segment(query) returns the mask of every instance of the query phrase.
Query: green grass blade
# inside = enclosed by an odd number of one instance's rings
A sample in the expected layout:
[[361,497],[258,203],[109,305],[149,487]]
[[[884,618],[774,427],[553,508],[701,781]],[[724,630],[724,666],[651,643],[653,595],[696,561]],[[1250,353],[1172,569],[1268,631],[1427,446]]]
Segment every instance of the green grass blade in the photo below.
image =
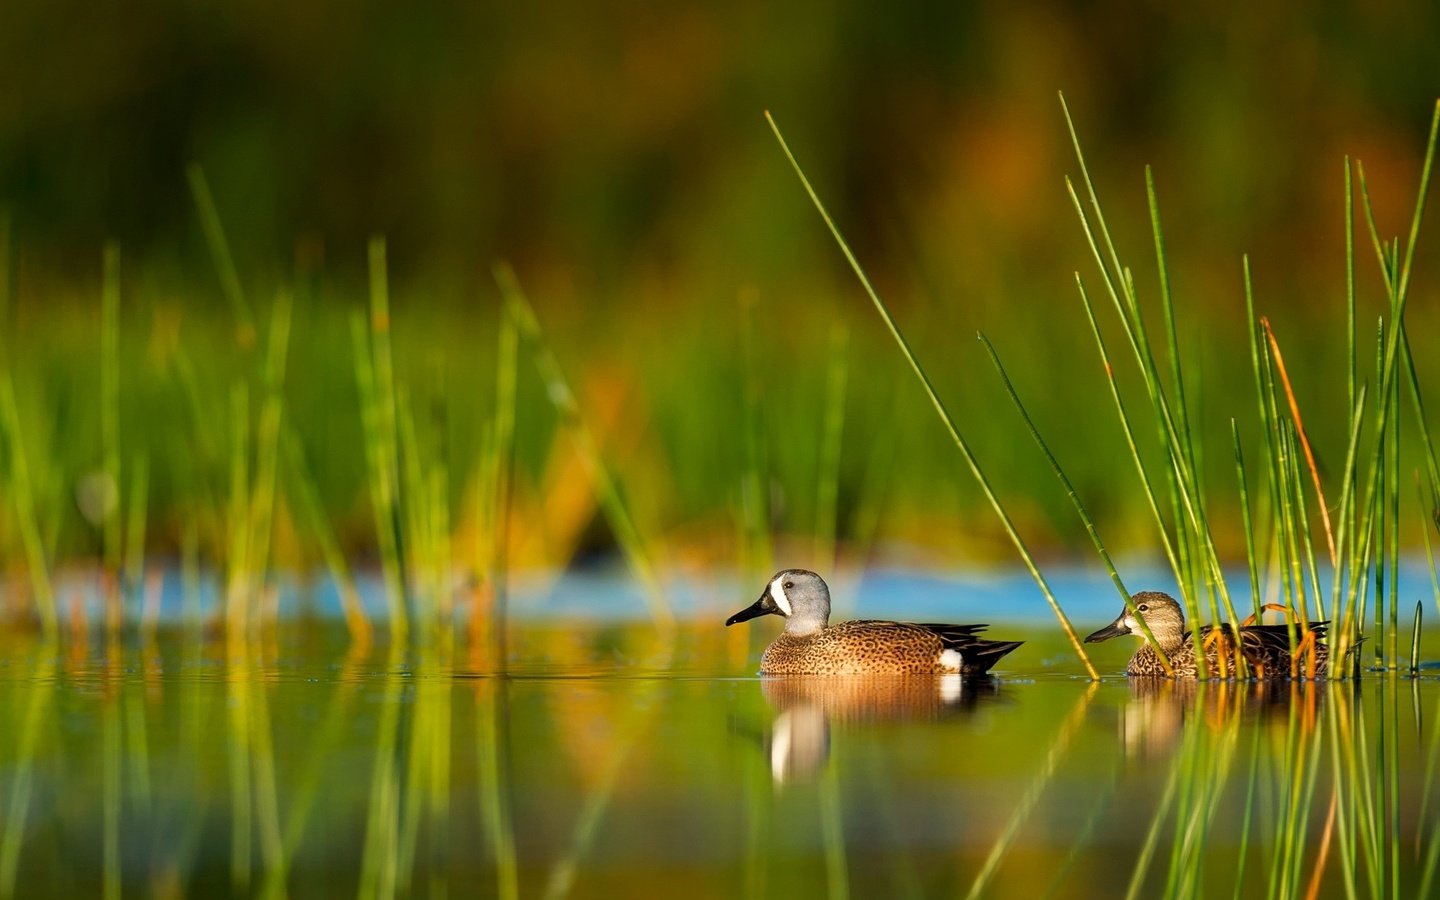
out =
[[832,326],[829,342],[827,375],[817,474],[815,562],[817,567],[834,570],[836,563],[837,522],[840,471],[845,420],[846,392],[849,367],[848,344],[848,330],[842,319],[837,318]]
[[1099,677],[1071,624],[979,465],[971,450],[887,307],[867,277],[794,156],[774,120],[767,111],[766,118],[776,138],[802,185],[914,373],[920,381],[934,409],[949,433],[1029,572],[1037,584],[1091,678]]
[[774,571],[774,548],[771,534],[770,481],[770,462],[765,439],[763,371],[757,346],[759,338],[755,321],[755,308],[759,299],[753,290],[745,289],[739,293],[739,337],[742,371],[742,428],[744,439],[744,470],[741,477],[740,496],[740,514],[742,579],[769,578]]
[[643,585],[650,614],[657,627],[667,632],[674,627],[674,616],[650,557],[624,498],[617,478],[603,462],[593,435],[583,419],[573,392],[549,346],[545,341],[537,318],[512,269],[507,264],[497,264],[494,274],[512,318],[530,347],[533,362],[546,386],[549,397],[589,473],[602,509],[629,564]]
[[[109,242],[104,251],[100,346],[101,366],[100,397],[102,472],[118,497],[121,481],[119,406],[119,347],[120,251],[118,244]],[[121,561],[121,518],[117,509],[109,510],[102,523],[103,556],[105,565],[113,576],[119,572]]]
[[1138,612],[1104,544],[1099,532],[1074,486],[1043,438],[1015,388],[991,342],[981,333],[978,337],[1001,378],[1008,395],[1023,419],[1032,438],[1045,456],[1053,472],[1060,481],[1073,505],[1125,606],[1134,615],[1142,630],[1143,636],[1159,658],[1167,675],[1174,677],[1174,672],[1166,654],[1155,639],[1143,617]]
[[11,372],[4,363],[0,363],[0,428],[8,439],[10,471],[9,491],[14,508],[37,614],[47,640],[54,640],[58,632],[58,618],[54,593],[50,576],[48,554],[42,540],[35,497]]
[[222,224],[213,196],[203,170],[197,162],[187,167],[187,178],[223,294],[236,320],[237,338],[242,348],[248,348],[254,344],[256,328]]

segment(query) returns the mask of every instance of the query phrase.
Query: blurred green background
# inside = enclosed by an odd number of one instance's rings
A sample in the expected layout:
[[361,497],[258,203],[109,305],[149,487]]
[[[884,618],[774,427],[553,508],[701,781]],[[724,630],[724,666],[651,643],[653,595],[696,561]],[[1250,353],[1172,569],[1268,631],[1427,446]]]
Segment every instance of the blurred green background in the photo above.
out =
[[[770,109],[912,340],[1029,541],[1054,554],[1087,546],[1062,493],[1033,449],[973,334],[988,334],[1112,545],[1153,552],[1143,498],[1126,457],[1072,278],[1095,271],[1062,181],[1076,170],[1055,91],[1065,90],[1101,192],[1147,303],[1156,296],[1142,166],[1155,166],[1195,407],[1208,442],[1221,544],[1239,550],[1227,420],[1255,435],[1240,275],[1241,253],[1251,253],[1259,307],[1274,322],[1324,469],[1343,465],[1345,361],[1342,177],[1344,156],[1362,158],[1386,236],[1407,229],[1431,107],[1440,88],[1439,9],[1426,3],[1313,4],[1298,18],[1289,4],[953,4],[905,9],[857,3],[577,4],[188,3],[144,0],[119,7],[12,1],[0,14],[0,204],[6,212],[3,337],[51,557],[83,560],[97,553],[99,531],[75,509],[75,486],[101,466],[98,346],[102,245],[113,238],[122,249],[120,422],[122,458],[150,460],[148,546],[174,553],[187,520],[225,491],[224,425],[232,384],[258,380],[258,349],[237,334],[186,182],[187,164],[203,167],[260,327],[277,289],[293,291],[297,307],[285,399],[325,510],[350,553],[374,548],[348,318],[366,302],[366,239],[388,239],[397,368],[433,457],[443,461],[457,558],[470,553],[482,436],[492,409],[499,296],[488,273],[500,257],[513,263],[645,534],[678,559],[733,561],[746,472],[763,468],[769,531],[804,536],[825,528],[817,472],[834,322],[848,324],[847,387],[836,525],[843,542],[926,548],[950,560],[1009,556],[990,514],[787,166],[760,114]],[[552,565],[612,544],[583,476],[522,352],[515,503],[519,560]],[[1423,237],[1409,312],[1422,385],[1436,384],[1436,255]],[[299,567],[316,565],[316,552],[282,488],[276,558]],[[1360,246],[1362,376],[1384,299],[1373,257]],[[746,452],[745,370],[757,375],[760,454]],[[187,358],[212,421],[190,408],[175,371]],[[21,541],[10,504],[0,514],[0,547],[14,560]],[[224,541],[217,513],[200,538],[218,556]],[[741,297],[753,300],[754,335],[744,337]]]

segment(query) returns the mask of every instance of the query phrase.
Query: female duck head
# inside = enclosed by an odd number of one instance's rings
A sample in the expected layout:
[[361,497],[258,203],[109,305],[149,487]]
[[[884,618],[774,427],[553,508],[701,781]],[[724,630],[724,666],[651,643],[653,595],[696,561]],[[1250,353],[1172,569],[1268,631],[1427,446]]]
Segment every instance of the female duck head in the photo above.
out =
[[828,588],[822,578],[814,572],[801,569],[786,569],[776,574],[769,582],[765,590],[755,603],[726,620],[727,626],[768,614],[780,615],[786,619],[786,632],[793,635],[808,635],[822,630],[827,626],[830,612],[830,598]]
[[1086,637],[1085,642],[1098,642],[1126,634],[1144,635],[1136,614],[1141,617],[1162,649],[1168,650],[1181,645],[1184,639],[1184,617],[1178,602],[1172,597],[1162,592],[1148,591],[1135,594],[1131,598],[1135,612],[1127,605],[1112,623]]

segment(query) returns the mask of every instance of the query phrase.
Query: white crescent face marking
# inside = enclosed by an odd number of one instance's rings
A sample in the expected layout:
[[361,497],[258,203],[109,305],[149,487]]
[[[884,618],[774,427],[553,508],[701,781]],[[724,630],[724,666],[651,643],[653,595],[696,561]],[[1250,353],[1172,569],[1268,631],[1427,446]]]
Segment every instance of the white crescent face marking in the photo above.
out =
[[770,583],[770,593],[772,598],[785,616],[789,617],[792,613],[792,608],[783,586],[783,577],[777,577]]

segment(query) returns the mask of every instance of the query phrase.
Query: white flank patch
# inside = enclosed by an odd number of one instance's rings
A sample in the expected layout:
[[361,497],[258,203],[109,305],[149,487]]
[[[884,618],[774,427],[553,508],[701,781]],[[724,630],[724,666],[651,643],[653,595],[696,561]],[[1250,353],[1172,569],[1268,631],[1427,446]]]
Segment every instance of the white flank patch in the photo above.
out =
[[944,649],[939,656],[939,665],[944,669],[949,672],[957,673],[961,671],[963,664],[963,658],[959,651],[952,649]]
[[783,577],[778,577],[770,583],[770,592],[772,597],[784,615],[788,617],[792,614],[792,608],[783,586]]
[[960,698],[962,691],[962,677],[958,674],[947,674],[941,676],[939,680],[939,693],[943,703],[953,703]]

